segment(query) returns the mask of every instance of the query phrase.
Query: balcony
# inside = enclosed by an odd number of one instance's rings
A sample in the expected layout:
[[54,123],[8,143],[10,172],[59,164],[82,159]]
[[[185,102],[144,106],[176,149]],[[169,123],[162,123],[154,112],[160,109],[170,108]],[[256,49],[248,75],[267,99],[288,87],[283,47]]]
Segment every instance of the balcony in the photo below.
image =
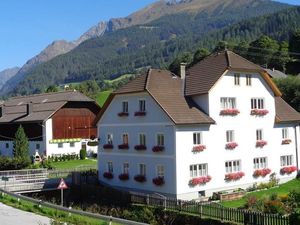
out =
[[238,115],[240,112],[238,109],[224,109],[220,111],[220,115],[226,116],[224,115],[234,116]]
[[265,109],[252,109],[250,114],[252,115],[259,116],[263,116],[269,113],[269,111]]

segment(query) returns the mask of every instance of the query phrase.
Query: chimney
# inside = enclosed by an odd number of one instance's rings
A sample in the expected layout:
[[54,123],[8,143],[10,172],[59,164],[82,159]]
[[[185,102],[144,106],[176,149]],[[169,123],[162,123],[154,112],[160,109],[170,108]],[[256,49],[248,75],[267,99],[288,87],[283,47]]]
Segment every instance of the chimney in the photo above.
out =
[[30,102],[26,104],[26,115],[30,115],[31,114],[33,110],[33,106],[32,102]]
[[4,116],[5,112],[5,105],[3,104],[0,108],[0,118]]
[[188,64],[184,63],[180,63],[180,75],[181,79],[183,79],[184,81],[186,74],[186,65]]

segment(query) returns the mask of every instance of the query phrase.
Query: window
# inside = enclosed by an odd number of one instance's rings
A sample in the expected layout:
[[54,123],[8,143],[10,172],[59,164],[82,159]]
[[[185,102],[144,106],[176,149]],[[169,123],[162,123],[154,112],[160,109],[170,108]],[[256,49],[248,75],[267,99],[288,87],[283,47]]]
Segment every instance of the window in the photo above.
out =
[[70,142],[70,147],[75,147],[75,143],[74,142]]
[[160,177],[164,177],[164,166],[162,165],[157,165],[157,176]]
[[123,173],[125,174],[129,174],[129,163],[124,163],[123,166]]
[[5,146],[7,150],[9,147],[9,143],[5,143]]
[[146,165],[144,164],[139,164],[139,175],[141,175],[145,176],[146,174]]
[[63,143],[58,143],[58,148],[63,148]]
[[230,131],[226,131],[226,142],[234,142],[234,131],[232,130],[228,130]]
[[232,160],[234,161],[229,161],[225,162],[225,165],[226,173],[239,172],[241,171],[241,164],[240,160]]
[[157,134],[157,145],[160,146],[164,146],[164,134]]
[[288,128],[282,128],[282,139],[288,139],[289,137]]
[[258,129],[257,131],[256,129],[256,140],[259,141],[259,140],[263,140],[263,130],[262,129]]
[[145,100],[139,100],[139,111],[141,112],[145,112],[146,111],[145,106]]
[[234,85],[240,85],[240,74],[236,73],[235,75],[234,73]]
[[108,135],[107,133],[107,144],[111,144],[112,146],[113,142],[113,135],[109,133]]
[[193,164],[195,165],[190,165],[190,176],[191,178],[203,176],[207,176],[208,174],[208,165],[206,164]]
[[146,135],[144,134],[139,134],[139,144],[142,145],[146,146]]
[[113,173],[113,164],[110,160],[108,163],[107,161],[107,170],[109,173]]
[[280,159],[281,162],[281,166],[289,166],[293,165],[293,156],[291,155],[287,155],[285,156],[281,156]]
[[198,145],[202,143],[202,133],[200,132],[197,132],[193,133],[193,143],[194,145]]
[[267,168],[267,157],[261,157],[259,158],[254,158],[253,161],[254,169],[262,169]]
[[38,142],[36,145],[36,149],[39,150],[40,148],[40,144]]
[[235,109],[236,107],[236,100],[235,98],[223,97],[220,99],[221,103],[221,108],[224,109]]
[[253,77],[249,74],[246,74],[246,86],[251,86],[252,85],[251,81],[251,77]]
[[122,136],[123,145],[124,144],[128,144],[128,134],[126,133],[125,132]]
[[251,101],[251,109],[264,109],[264,99],[262,98],[252,98]]
[[122,112],[124,113],[128,113],[128,102],[127,101],[123,101],[122,104]]

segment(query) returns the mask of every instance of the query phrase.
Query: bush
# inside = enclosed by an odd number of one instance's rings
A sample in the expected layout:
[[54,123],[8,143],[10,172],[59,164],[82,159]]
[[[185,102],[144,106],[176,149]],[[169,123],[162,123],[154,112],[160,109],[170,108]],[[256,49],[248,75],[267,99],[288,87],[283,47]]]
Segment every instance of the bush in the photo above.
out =
[[80,152],[80,159],[82,160],[86,159],[87,153],[86,149],[81,149]]

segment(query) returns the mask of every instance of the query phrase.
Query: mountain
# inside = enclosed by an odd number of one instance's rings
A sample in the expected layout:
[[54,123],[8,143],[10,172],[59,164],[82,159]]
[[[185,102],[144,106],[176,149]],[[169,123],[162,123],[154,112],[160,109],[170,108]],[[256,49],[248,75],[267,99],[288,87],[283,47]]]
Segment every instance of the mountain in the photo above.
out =
[[[35,66],[23,74],[21,81],[14,89],[13,93],[21,94],[36,93],[43,91],[49,84],[58,84],[68,82],[77,82],[89,79],[96,79],[100,82],[105,78],[110,78],[119,74],[135,72],[136,69],[148,66],[156,67],[165,65],[171,61],[176,55],[184,51],[192,50],[196,44],[205,39],[208,35],[247,19],[263,15],[268,15],[290,7],[289,5],[279,3],[266,0],[199,0],[165,1],[161,0],[152,4],[147,7],[124,18],[112,19],[107,22],[102,22],[92,28],[78,39],[82,41],[73,42],[77,47],[73,48],[70,52],[57,56],[50,60]],[[2,94],[8,91],[1,89]],[[213,47],[211,43],[206,47]]]
[[2,88],[9,79],[16,75],[20,68],[19,67],[16,67],[8,69],[1,71],[0,72],[0,89]]

